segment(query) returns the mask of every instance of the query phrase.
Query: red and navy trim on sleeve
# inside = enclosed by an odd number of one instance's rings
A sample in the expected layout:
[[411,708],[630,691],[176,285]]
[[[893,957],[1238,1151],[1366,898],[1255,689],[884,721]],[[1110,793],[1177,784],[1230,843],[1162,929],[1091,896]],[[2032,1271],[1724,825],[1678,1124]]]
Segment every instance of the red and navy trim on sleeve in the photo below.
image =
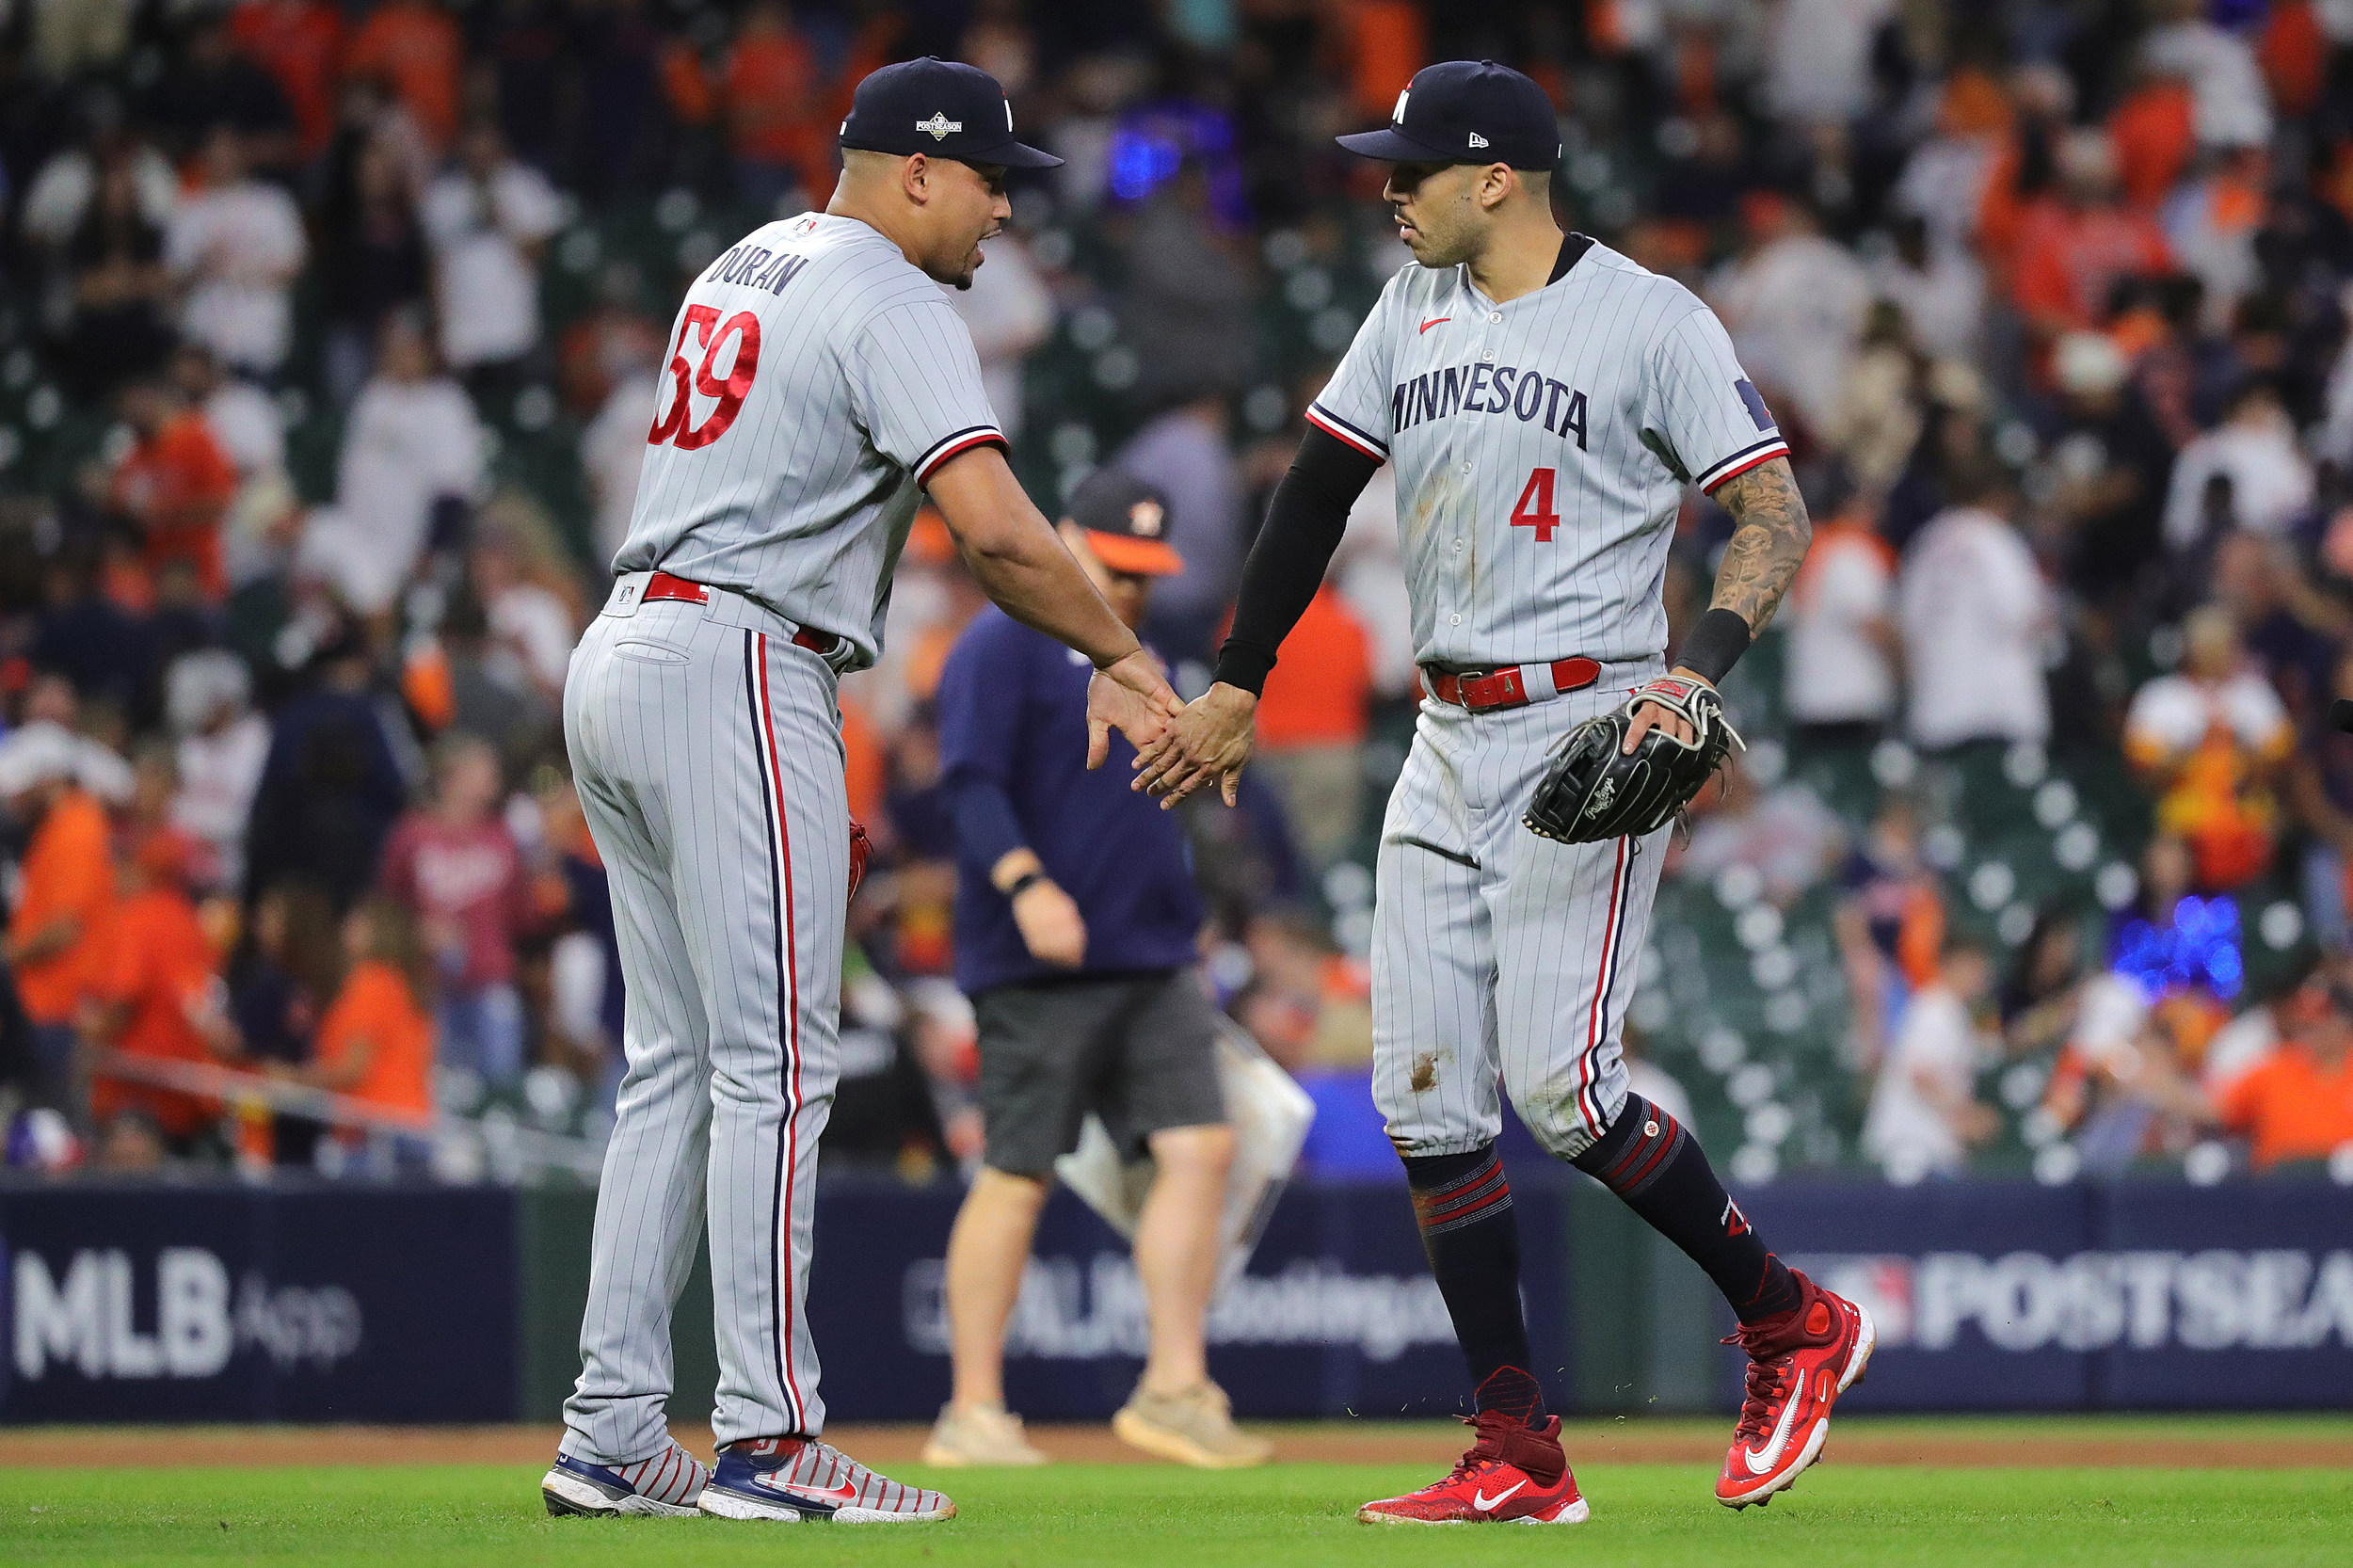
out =
[[1319,404],[1310,404],[1305,416],[1310,423],[1377,462],[1386,461],[1389,454],[1385,444],[1363,430],[1337,417]]
[[1727,456],[1698,476],[1695,481],[1702,490],[1709,493],[1724,483],[1776,457],[1787,456],[1789,449],[1785,440],[1776,433],[1762,440]]
[[954,456],[980,445],[994,444],[1000,449],[1009,451],[1008,442],[995,426],[979,425],[962,429],[943,438],[925,453],[913,469],[918,485],[925,484],[939,466]]

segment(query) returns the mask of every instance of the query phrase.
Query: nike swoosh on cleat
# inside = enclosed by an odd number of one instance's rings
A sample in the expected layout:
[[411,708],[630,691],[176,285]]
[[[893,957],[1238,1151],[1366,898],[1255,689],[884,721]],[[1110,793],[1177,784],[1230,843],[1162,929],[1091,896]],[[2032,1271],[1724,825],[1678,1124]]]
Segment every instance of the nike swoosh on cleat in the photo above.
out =
[[1770,1470],[1777,1462],[1790,1436],[1802,1391],[1801,1387],[1791,1392],[1785,1404],[1785,1410],[1768,1445],[1760,1450],[1743,1453],[1743,1462],[1751,1474],[1760,1476]]
[[1490,1512],[1529,1483],[1524,1479],[1490,1499],[1481,1490],[1475,1491],[1474,1509],[1480,1512]]
[[760,1484],[771,1490],[782,1493],[789,1496],[818,1502],[834,1503],[855,1502],[857,1496],[857,1489],[845,1483],[824,1488],[784,1481],[763,1480]]
[[1433,318],[1421,323],[1418,332],[1424,335],[1432,327],[1449,322],[1452,318]]

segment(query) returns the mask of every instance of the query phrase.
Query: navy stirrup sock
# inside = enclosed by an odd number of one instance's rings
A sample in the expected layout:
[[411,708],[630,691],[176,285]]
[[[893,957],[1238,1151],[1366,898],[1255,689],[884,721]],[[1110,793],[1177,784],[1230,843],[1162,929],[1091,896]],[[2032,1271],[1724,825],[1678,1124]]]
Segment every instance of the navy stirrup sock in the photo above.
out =
[[1520,1248],[1508,1181],[1492,1144],[1466,1153],[1404,1159],[1422,1243],[1454,1326],[1475,1389],[1475,1409],[1510,1411],[1533,1428],[1547,1420],[1541,1386],[1529,1369],[1532,1361],[1520,1297]]
[[1716,1176],[1697,1141],[1665,1111],[1640,1096],[1629,1094],[1618,1117],[1594,1144],[1569,1162],[1602,1183],[1700,1265],[1733,1306],[1742,1324],[1752,1324],[1796,1308],[1799,1291],[1788,1269],[1768,1251]]

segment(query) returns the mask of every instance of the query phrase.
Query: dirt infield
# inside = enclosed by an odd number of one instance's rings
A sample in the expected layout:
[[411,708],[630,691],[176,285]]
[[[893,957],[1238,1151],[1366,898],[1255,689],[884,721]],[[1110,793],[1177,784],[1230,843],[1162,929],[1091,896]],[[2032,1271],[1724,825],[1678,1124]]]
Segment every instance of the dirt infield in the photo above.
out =
[[[1938,1467],[2054,1466],[2268,1468],[2320,1467],[2353,1469],[2353,1426],[2338,1419],[2296,1423],[2137,1420],[1875,1420],[1860,1417],[1836,1423],[1828,1456],[1841,1464]],[[0,1467],[264,1465],[534,1464],[552,1457],[560,1429],[518,1425],[450,1428],[325,1427],[61,1428],[0,1431]],[[1449,1424],[1328,1423],[1270,1426],[1282,1462],[1443,1465],[1462,1449],[1464,1432]],[[1574,1463],[1719,1464],[1728,1430],[1722,1420],[1594,1420],[1571,1422],[1562,1435]],[[1032,1438],[1059,1460],[1101,1463],[1152,1463],[1096,1426],[1031,1428]],[[884,1466],[914,1463],[923,1441],[923,1428],[836,1427],[827,1438],[860,1458]],[[680,1442],[709,1458],[709,1432],[680,1428]]]

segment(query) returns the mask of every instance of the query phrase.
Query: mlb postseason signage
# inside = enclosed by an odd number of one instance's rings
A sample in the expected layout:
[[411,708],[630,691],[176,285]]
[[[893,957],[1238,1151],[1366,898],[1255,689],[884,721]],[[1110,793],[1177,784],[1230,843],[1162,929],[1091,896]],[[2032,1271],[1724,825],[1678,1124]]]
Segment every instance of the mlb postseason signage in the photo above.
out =
[[[0,1184],[0,1422],[154,1420],[551,1421],[575,1372],[592,1192],[409,1187]],[[2028,1184],[1781,1181],[1739,1195],[1783,1256],[1873,1307],[1881,1346],[1853,1410],[2353,1407],[2353,1191],[2296,1178],[2204,1189],[2152,1181],[2047,1190]],[[1464,1392],[1460,1359],[1399,1181],[1301,1181],[1285,1193],[1247,1272],[1216,1304],[1209,1325],[1212,1369],[1246,1417],[1450,1414]],[[1563,1401],[1589,1411],[1729,1406],[1740,1385],[1737,1353],[1717,1348],[1714,1292],[1680,1255],[1643,1242],[1614,1200],[1542,1160],[1513,1164],[1535,1352]],[[959,1192],[847,1177],[822,1185],[810,1309],[835,1419],[928,1421],[949,1381],[940,1262]],[[1008,1337],[1008,1402],[1033,1419],[1102,1419],[1129,1394],[1144,1348],[1142,1291],[1120,1240],[1072,1197],[1049,1202]],[[707,1276],[698,1271],[679,1306],[677,1419],[708,1413],[714,1373]]]
[[[1852,1410],[1994,1409],[2341,1408],[2353,1404],[2353,1192],[2321,1180],[2287,1179],[2203,1189],[2146,1180],[2054,1189],[1999,1183],[1942,1183],[1905,1188],[1788,1181],[1742,1195],[1785,1260],[1872,1309],[1880,1340],[1867,1381],[1849,1396]],[[1733,1387],[1737,1366],[1726,1362],[1721,1387]]]
[[[1465,1409],[1461,1358],[1400,1181],[1293,1183],[1278,1204],[1246,1271],[1216,1302],[1208,1325],[1211,1368],[1241,1416],[1354,1416],[1372,1418],[1442,1415]],[[821,1197],[810,1304],[829,1409],[844,1419],[930,1420],[949,1393],[948,1336],[941,1258],[959,1193],[916,1198],[902,1192],[835,1187]],[[1146,1349],[1143,1291],[1125,1242],[1066,1192],[1049,1202],[1007,1334],[1007,1405],[1033,1420],[1102,1420],[1128,1398]],[[1563,1365],[1566,1290],[1561,1247],[1542,1241],[1562,1233],[1562,1193],[1556,1184],[1513,1187],[1529,1258],[1525,1290],[1536,1326],[1536,1356],[1549,1366]],[[844,1353],[840,1349],[881,1339],[883,1353]]]
[[50,1185],[0,1187],[0,1421],[244,1420],[482,1421],[514,1417],[518,1302],[513,1194],[492,1190],[328,1188],[258,1190],[232,1185]]

